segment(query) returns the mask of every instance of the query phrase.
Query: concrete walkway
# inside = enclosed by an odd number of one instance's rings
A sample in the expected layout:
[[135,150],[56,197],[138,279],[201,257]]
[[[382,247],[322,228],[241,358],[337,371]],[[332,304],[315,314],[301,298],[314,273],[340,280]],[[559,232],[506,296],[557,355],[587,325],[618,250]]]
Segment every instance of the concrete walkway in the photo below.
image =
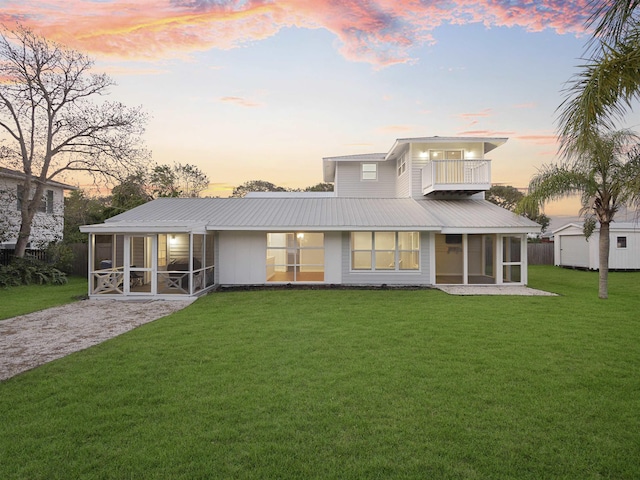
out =
[[503,295],[526,296],[557,296],[557,294],[540,290],[533,289],[525,286],[515,285],[444,285],[435,287],[447,293],[453,295]]

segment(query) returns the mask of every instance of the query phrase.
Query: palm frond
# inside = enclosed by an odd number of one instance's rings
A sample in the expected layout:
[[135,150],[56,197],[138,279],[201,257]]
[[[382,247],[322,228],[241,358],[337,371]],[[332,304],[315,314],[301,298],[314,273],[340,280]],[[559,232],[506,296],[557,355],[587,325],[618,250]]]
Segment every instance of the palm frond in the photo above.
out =
[[636,10],[640,5],[640,0],[616,0],[612,1],[600,0],[591,0],[590,5],[593,12],[587,23],[588,28],[595,27],[594,34],[594,39],[601,39],[608,43],[617,43],[627,32],[630,24],[638,24],[638,14]]
[[603,128],[610,131],[614,129],[616,124],[631,107],[632,101],[640,98],[640,29],[636,28],[626,41],[613,47],[603,44],[599,54],[580,67],[582,71],[576,75],[565,90],[567,97],[558,108],[560,112],[558,119],[561,151],[566,157],[588,150],[588,145],[601,134]]

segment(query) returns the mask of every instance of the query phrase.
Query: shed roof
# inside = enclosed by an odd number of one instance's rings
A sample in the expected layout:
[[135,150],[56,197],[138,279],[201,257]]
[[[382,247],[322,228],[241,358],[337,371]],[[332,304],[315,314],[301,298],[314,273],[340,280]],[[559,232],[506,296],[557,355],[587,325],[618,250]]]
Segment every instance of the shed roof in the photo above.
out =
[[280,231],[293,230],[326,231],[383,230],[404,231],[442,231],[446,233],[471,232],[475,230],[486,232],[494,231],[531,232],[540,228],[537,224],[482,200],[454,200],[450,201],[432,200],[417,201],[410,198],[354,198],[320,197],[316,198],[256,198],[194,199],[166,198],[158,199],[111,218],[103,224],[82,227],[83,232],[142,232],[206,230],[237,230]]

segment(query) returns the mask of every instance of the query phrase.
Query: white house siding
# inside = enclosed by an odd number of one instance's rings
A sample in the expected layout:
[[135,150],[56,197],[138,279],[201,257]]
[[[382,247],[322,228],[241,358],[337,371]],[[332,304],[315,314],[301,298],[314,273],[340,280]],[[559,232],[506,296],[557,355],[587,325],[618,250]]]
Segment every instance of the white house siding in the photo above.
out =
[[219,232],[219,255],[217,259],[217,269],[219,273],[219,285],[249,285],[264,284],[266,277],[266,232]]
[[395,271],[391,272],[381,271],[370,272],[364,271],[351,271],[351,257],[350,232],[344,232],[342,236],[342,283],[346,285],[428,285],[432,284],[430,272],[431,265],[430,244],[430,237],[429,232],[420,232],[420,271]]
[[[45,247],[49,242],[61,240],[63,236],[64,220],[64,199],[63,188],[47,185],[44,191],[46,196],[47,189],[53,191],[53,213],[36,212],[33,221],[29,240],[31,248],[38,248]],[[15,245],[21,222],[21,215],[17,208],[17,186],[21,181],[11,178],[0,177],[0,228],[5,235],[0,235],[0,244]]]
[[[596,229],[587,242],[580,225],[570,225],[555,232],[554,252],[555,256],[555,265],[591,269],[595,270],[599,269],[599,229]],[[640,224],[636,227],[622,227],[613,223],[610,230],[609,268],[613,270],[640,269]],[[617,240],[619,236],[626,237],[627,248],[617,248]]]
[[[396,197],[395,191],[396,187],[396,161],[377,162],[364,160],[361,162],[354,161],[344,162],[339,162],[336,166],[336,196],[343,197],[378,198],[392,198]],[[378,180],[361,180],[361,163],[378,163]]]
[[[640,229],[637,231],[614,231],[611,235],[609,263],[611,269],[640,269]],[[617,248],[617,236],[622,236],[626,237],[627,244],[627,248]]]
[[341,253],[342,247],[342,232],[325,232],[324,237],[324,242],[325,250],[324,254],[325,262],[325,272],[324,283],[329,284],[340,284],[342,277],[342,257]]

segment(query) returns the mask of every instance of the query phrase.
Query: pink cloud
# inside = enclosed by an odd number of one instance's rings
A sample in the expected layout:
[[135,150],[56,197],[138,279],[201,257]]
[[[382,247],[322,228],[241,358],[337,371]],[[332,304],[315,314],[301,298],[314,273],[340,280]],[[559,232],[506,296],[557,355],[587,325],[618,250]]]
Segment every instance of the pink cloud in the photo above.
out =
[[78,0],[3,0],[0,23],[10,25],[20,22],[50,38],[92,54],[135,59],[153,59],[187,55],[192,52],[212,49],[230,49],[275,35],[282,27],[323,28],[333,33],[339,41],[338,48],[342,55],[349,60],[368,62],[378,67],[413,61],[411,51],[414,46],[434,44],[434,29],[445,24],[481,23],[488,27],[498,26],[519,27],[529,31],[553,30],[559,33],[580,34],[584,32],[584,23],[589,14],[589,0],[509,0],[449,0],[426,2],[415,0],[324,0],[305,1],[295,0],[229,0],[225,2],[209,0],[113,0],[105,2]]
[[250,108],[263,106],[262,104],[242,97],[232,96],[226,96],[218,99],[221,103],[227,103],[239,106],[246,107],[250,107]]
[[[488,108],[479,112],[473,113],[463,113],[456,115],[459,117],[466,120],[470,120],[478,118],[482,118],[491,116],[491,111],[493,110]],[[474,121],[475,124],[478,121]]]
[[558,141],[558,137],[554,135],[549,134],[545,135],[518,135],[514,137],[519,140],[531,143],[538,145],[555,145]]

